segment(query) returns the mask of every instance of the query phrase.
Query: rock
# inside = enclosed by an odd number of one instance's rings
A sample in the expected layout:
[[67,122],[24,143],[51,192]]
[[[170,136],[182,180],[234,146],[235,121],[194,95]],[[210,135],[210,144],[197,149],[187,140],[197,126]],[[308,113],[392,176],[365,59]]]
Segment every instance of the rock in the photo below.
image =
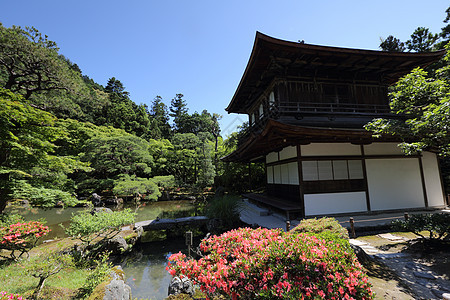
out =
[[372,261],[372,257],[371,257],[359,246],[352,244],[351,243],[351,248],[352,248],[360,263],[368,262]]
[[29,201],[27,200],[20,200],[19,202],[21,206],[23,206],[25,208],[29,207]]
[[124,280],[125,280],[122,268],[120,266],[116,266],[111,274],[112,278],[109,284],[105,287],[103,300],[132,300],[131,290],[130,286],[126,285]]
[[113,211],[111,209],[103,207],[95,207],[95,209],[94,207],[90,213],[93,215],[99,213],[112,213]]
[[194,287],[191,281],[186,277],[181,278],[177,276],[173,278],[172,279],[168,289],[168,295],[175,295],[183,293],[183,294],[187,294],[192,296],[194,293]]
[[414,276],[419,277],[417,278],[422,278],[427,279],[434,280],[437,278],[431,274],[427,273],[419,272],[413,272]]
[[195,201],[196,199],[196,197],[191,195],[192,196],[186,196],[186,200]]
[[442,294],[442,299],[446,300],[450,300],[450,293],[446,293]]
[[118,198],[117,197],[113,198],[107,199],[103,201],[104,205],[118,205],[123,204],[124,201],[123,198]]
[[93,193],[91,196],[91,202],[92,202],[94,206],[101,206],[102,204],[101,196],[96,193]]
[[115,237],[105,242],[105,249],[106,251],[110,251],[112,255],[116,255],[121,254],[127,250],[128,250],[129,247],[127,243],[123,237],[121,236],[115,236]]

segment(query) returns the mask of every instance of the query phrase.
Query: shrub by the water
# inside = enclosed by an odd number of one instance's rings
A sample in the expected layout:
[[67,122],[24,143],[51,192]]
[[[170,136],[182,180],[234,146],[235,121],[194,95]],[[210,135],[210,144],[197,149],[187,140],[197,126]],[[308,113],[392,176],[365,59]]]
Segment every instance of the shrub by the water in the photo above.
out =
[[424,231],[428,231],[428,238],[432,240],[445,239],[446,237],[450,237],[450,214],[442,213],[436,214],[414,214],[409,216],[408,220],[396,220],[392,221],[392,227],[394,230],[409,231],[414,233],[423,238],[427,238],[423,233]]
[[316,233],[329,232],[336,235],[338,237],[344,239],[348,239],[348,232],[345,228],[340,225],[338,221],[333,218],[327,217],[317,219],[315,218],[302,220],[299,225],[292,229],[293,232]]
[[207,204],[206,209],[206,216],[213,219],[217,219],[221,220],[224,229],[231,229],[235,227],[240,224],[240,216],[241,204],[239,196],[227,195],[219,197],[215,197]]
[[312,235],[301,233],[287,233],[277,230],[240,228],[236,230],[229,231],[219,236],[213,236],[201,242],[200,247],[205,256],[197,260],[187,260],[185,254],[179,253],[170,256],[167,268],[171,275],[186,276],[195,282],[210,298],[219,295],[230,296],[235,299],[373,299],[373,294],[368,280],[347,241],[340,239],[336,241],[322,239]]

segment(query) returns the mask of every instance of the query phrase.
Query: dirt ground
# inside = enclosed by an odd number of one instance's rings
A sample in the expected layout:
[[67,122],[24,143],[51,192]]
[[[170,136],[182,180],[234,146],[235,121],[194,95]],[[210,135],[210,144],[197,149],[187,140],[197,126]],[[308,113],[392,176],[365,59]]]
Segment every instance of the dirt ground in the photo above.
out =
[[[381,255],[370,255],[372,259],[362,262],[370,281],[373,286],[373,290],[376,294],[376,299],[441,299],[438,294],[444,292],[449,293],[450,285],[450,244],[437,244],[423,243],[412,233],[397,232],[391,234],[404,239],[394,241],[375,235],[358,237],[356,240],[367,243],[379,250]],[[413,275],[413,274],[421,273],[433,274],[435,278],[426,280]]]

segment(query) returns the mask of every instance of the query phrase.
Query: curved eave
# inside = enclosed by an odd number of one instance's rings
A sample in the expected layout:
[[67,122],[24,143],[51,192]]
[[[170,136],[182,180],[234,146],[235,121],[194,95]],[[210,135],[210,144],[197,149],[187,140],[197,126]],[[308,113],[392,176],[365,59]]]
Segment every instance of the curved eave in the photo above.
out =
[[[447,52],[444,50],[427,53],[390,52],[323,46],[299,43],[277,39],[257,32],[249,60],[243,75],[232,99],[226,110],[229,113],[247,113],[244,103],[250,98],[249,90],[257,88],[261,88],[258,82],[263,78],[263,72],[267,70],[271,59],[270,55],[275,54],[289,59],[302,55],[308,55],[311,57],[321,57],[327,60],[331,57],[336,59],[336,68],[340,68],[340,64],[350,61],[364,60],[370,68],[366,72],[371,72],[387,74],[386,81],[389,85],[393,83],[416,67],[425,67],[438,60]],[[271,81],[267,78],[265,82]],[[376,68],[379,64],[379,70]]]
[[278,122],[274,120],[270,119],[264,128],[259,134],[250,136],[241,146],[232,153],[220,159],[226,162],[248,162],[255,158],[262,156],[274,151],[278,151],[285,147],[301,144],[305,145],[314,142],[348,142],[356,144],[369,144],[375,141],[392,142],[399,142],[398,138],[391,136],[387,136],[377,139],[372,136],[372,133],[362,129],[341,129],[329,128],[311,127],[290,125]]

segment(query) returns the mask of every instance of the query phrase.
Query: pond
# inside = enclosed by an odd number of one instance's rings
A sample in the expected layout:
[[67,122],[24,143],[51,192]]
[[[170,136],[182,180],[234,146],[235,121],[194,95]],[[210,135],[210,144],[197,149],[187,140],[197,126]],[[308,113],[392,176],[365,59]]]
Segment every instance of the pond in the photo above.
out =
[[[175,253],[186,248],[184,238],[171,238],[158,242],[144,243],[138,246],[130,256],[126,257],[119,263],[122,267],[126,275],[127,283],[131,288],[133,298],[158,300],[166,298],[171,276],[165,269],[167,262],[167,258],[170,254]],[[137,210],[136,222],[141,221],[155,219],[156,217],[163,218],[176,218],[196,215],[197,211],[197,207],[188,201],[162,201],[158,202],[143,203]],[[68,208],[64,209],[56,208],[46,210],[33,208],[20,208],[18,209],[9,209],[9,212],[13,212],[20,213],[27,220],[36,220],[42,218],[46,218],[48,227],[52,230],[46,239],[52,239],[66,237],[64,231],[59,224],[62,224],[67,227],[69,225],[72,214],[85,208]],[[134,206],[127,206],[133,210],[137,208]]]

